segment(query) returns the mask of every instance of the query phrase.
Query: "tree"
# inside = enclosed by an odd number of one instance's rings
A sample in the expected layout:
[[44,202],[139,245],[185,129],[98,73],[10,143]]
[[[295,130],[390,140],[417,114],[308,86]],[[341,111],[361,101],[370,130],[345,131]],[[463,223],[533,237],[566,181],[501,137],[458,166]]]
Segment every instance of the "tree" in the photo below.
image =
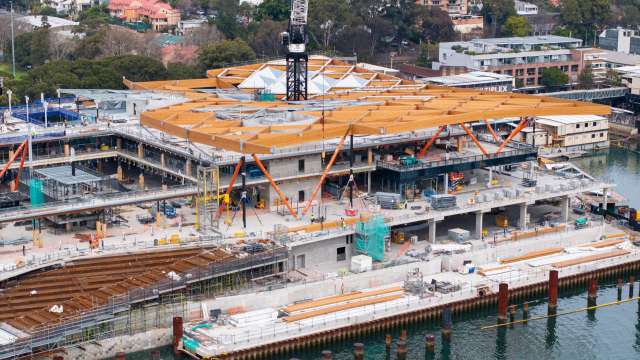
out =
[[611,15],[611,6],[609,0],[562,0],[560,7],[560,18],[563,24],[573,31],[573,35],[582,38],[585,44],[591,43],[595,43],[596,32],[603,29],[606,23],[609,19]]
[[509,16],[506,21],[502,27],[502,35],[506,36],[510,36],[523,37],[529,35],[531,28],[525,17],[521,16]]
[[80,12],[78,16],[79,28],[79,32],[85,32],[90,33],[109,23],[110,17],[108,9],[106,5],[102,4],[103,5],[94,6]]
[[207,69],[219,68],[229,64],[249,61],[255,59],[255,54],[246,42],[240,39],[233,40],[227,40],[212,44],[205,45],[198,50],[198,64],[204,68]]
[[200,67],[181,63],[168,63],[167,66],[167,79],[172,80],[189,79],[200,78],[204,76],[202,69]]
[[352,19],[352,15],[346,0],[310,0],[309,5],[309,13],[313,14],[309,19],[309,24],[308,31],[310,35],[310,47],[316,46],[326,51],[334,49],[337,37],[340,32],[348,28],[348,24]]
[[217,14],[213,20],[218,30],[222,32],[227,39],[233,39],[243,34],[243,30],[238,21],[238,17],[240,9],[239,4],[237,0],[211,0],[212,5],[211,8]]
[[567,84],[569,80],[568,75],[559,69],[557,68],[546,68],[543,73],[540,80],[541,84],[547,88],[551,89]]
[[255,53],[262,57],[273,57],[283,55],[283,46],[282,46],[279,34],[287,29],[287,22],[285,21],[278,22],[268,19],[254,25],[257,29],[251,32],[249,43],[250,43],[251,47]]
[[185,36],[187,43],[192,45],[201,46],[211,43],[218,42],[224,40],[224,36],[217,28],[214,24],[202,24],[201,26],[193,31],[188,32]]
[[34,12],[32,12],[36,15],[54,16],[58,16],[58,14],[55,8],[48,6],[41,6],[37,8],[36,8]]
[[515,6],[513,0],[484,0],[481,14],[484,16],[485,24],[492,28],[492,33],[495,37],[501,34],[501,27],[510,16],[516,16]]
[[423,39],[429,42],[441,42],[450,41],[455,38],[455,33],[452,21],[448,13],[435,6],[424,8],[419,19],[421,23],[422,34]]
[[257,21],[261,21],[265,19],[270,19],[274,21],[283,21],[289,19],[290,5],[290,1],[286,0],[266,0],[259,4],[256,10],[255,19]]
[[422,43],[420,46],[419,53],[418,57],[416,61],[416,65],[421,67],[432,68],[432,62],[438,60],[438,44]]
[[103,60],[107,65],[121,75],[132,81],[143,81],[162,80],[167,78],[167,70],[159,60],[137,55],[127,55],[123,56],[109,57]]
[[620,75],[616,70],[612,69],[607,69],[606,75],[606,81],[609,86],[621,86],[622,82]]
[[578,77],[578,88],[583,89],[589,89],[593,88],[595,83],[594,82],[592,68],[591,64],[587,64],[581,71]]
[[[50,40],[50,36],[48,28],[43,28],[30,32],[23,33],[15,37],[15,53],[16,65],[24,68],[28,68],[43,64],[49,59]],[[4,53],[6,54],[11,54],[11,46],[10,41],[5,42]]]

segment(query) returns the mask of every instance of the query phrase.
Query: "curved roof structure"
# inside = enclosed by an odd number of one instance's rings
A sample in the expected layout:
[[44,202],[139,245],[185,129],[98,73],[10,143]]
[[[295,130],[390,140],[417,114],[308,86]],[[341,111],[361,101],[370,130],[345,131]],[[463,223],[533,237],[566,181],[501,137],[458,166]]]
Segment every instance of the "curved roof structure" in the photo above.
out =
[[[389,75],[376,73],[323,57],[311,60],[314,79],[319,79],[315,86],[331,86],[328,90],[316,87],[310,94],[311,101],[298,102],[245,100],[258,90],[276,89],[279,76],[278,62],[242,66],[207,71],[209,78],[205,79],[126,84],[131,88],[163,90],[184,92],[191,101],[146,112],[141,115],[141,123],[194,142],[241,153],[272,153],[277,149],[341,137],[348,133],[356,135],[386,135],[411,132],[447,125],[512,117],[527,117],[551,115],[605,115],[610,113],[610,107],[601,105],[554,98],[456,88],[427,86]],[[208,88],[211,93],[199,93],[196,89]]]

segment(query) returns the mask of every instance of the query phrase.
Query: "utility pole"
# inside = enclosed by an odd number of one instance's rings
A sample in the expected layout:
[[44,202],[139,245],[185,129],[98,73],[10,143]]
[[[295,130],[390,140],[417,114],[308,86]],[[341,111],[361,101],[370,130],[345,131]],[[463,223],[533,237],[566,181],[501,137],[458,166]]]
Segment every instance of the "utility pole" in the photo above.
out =
[[14,31],[13,10],[13,2],[10,2],[10,16],[11,40],[12,60],[12,74],[15,80],[16,75],[15,58],[15,48],[14,41],[15,43],[14,35]]

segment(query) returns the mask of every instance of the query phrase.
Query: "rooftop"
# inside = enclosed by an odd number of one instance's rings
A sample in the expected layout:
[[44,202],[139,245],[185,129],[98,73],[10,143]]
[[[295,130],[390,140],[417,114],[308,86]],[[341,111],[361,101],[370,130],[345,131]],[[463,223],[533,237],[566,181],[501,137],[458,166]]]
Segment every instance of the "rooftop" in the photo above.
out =
[[582,43],[581,39],[560,36],[554,35],[540,35],[538,36],[512,37],[495,38],[477,39],[472,40],[472,42],[499,45],[505,44],[512,45],[543,45],[552,44],[573,43],[578,42]]
[[[50,28],[64,27],[71,26],[75,26],[80,23],[62,18],[51,16],[47,16],[46,19],[47,22],[50,26]],[[41,27],[43,24],[43,16],[37,15],[32,16],[25,16],[16,18],[16,21],[27,23],[32,26],[37,27]]]
[[95,182],[101,180],[101,178],[77,168],[75,170],[75,175],[72,175],[72,167],[67,165],[63,166],[59,166],[43,168],[35,170],[36,173],[44,177],[61,183],[65,185],[71,185]]
[[430,77],[421,80],[428,83],[437,83],[443,85],[453,86],[460,85],[466,85],[496,81],[512,80],[513,76],[502,74],[498,74],[490,72],[477,71],[473,71],[468,73],[448,76]]
[[549,123],[554,123],[567,125],[568,124],[572,124],[585,122],[605,120],[606,118],[601,116],[593,115],[565,115],[561,116],[538,116],[536,121],[540,122]]

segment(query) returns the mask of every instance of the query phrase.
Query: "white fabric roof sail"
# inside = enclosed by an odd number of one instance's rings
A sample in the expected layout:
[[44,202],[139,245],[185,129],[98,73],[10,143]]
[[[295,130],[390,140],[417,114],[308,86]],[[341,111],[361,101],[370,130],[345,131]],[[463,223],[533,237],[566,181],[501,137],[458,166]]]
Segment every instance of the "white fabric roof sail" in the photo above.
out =
[[[237,88],[246,89],[263,89],[267,90],[273,94],[286,94],[286,72],[268,66],[254,72],[239,84]],[[353,74],[348,75],[344,78],[339,80],[326,76],[321,72],[311,70],[308,74],[308,93],[316,95],[326,93],[335,87],[340,88],[360,88],[366,86],[368,80]]]

